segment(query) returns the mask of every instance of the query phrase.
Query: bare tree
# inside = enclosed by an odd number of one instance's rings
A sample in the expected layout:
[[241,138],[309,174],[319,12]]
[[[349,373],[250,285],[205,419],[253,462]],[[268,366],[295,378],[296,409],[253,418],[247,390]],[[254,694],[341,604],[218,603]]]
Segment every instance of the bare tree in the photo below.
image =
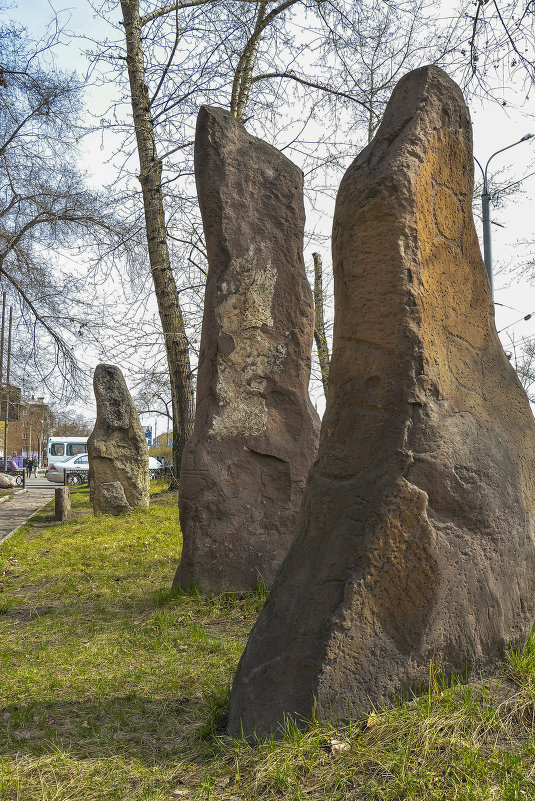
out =
[[[173,447],[175,475],[179,477],[182,452],[186,441],[193,431],[194,407],[194,393],[188,343],[180,301],[171,265],[167,239],[162,182],[162,162],[159,156],[154,131],[154,121],[151,107],[159,90],[159,86],[150,97],[145,70],[142,42],[142,29],[145,24],[157,18],[156,12],[144,17],[140,15],[139,0],[120,0],[126,41],[126,62],[128,71],[132,109],[140,166],[139,180],[142,189],[149,260],[164,336],[170,378],[173,412]],[[201,4],[192,0],[187,6]],[[164,11],[160,9],[159,14],[164,15]]]
[[488,96],[499,100],[505,106],[508,101],[506,94],[509,88],[522,83],[528,98],[535,82],[534,38],[535,20],[532,1],[520,0],[476,0],[464,8],[464,20],[468,29],[467,45],[463,49],[463,54],[466,58],[464,65],[464,83]]
[[134,387],[133,394],[135,404],[139,414],[150,414],[163,417],[172,423],[173,419],[172,409],[171,390],[168,371],[162,363],[157,363],[142,371]]
[[[531,403],[535,403],[535,340],[531,337],[519,340],[512,336],[509,339],[509,346],[506,347],[507,355],[516,371],[519,379],[522,384]],[[525,319],[529,318],[529,314]]]
[[52,436],[89,436],[93,430],[94,424],[94,420],[89,420],[83,415],[71,409],[56,405],[52,409],[52,419],[49,425]]
[[109,220],[103,210],[104,203],[86,188],[82,177],[74,166],[80,134],[81,87],[74,77],[64,75],[49,65],[42,66],[43,53],[49,56],[58,40],[57,32],[39,42],[32,40],[24,29],[13,24],[5,24],[0,29],[0,284],[16,308],[16,355],[19,349],[25,365],[19,360],[19,372],[31,369],[42,384],[50,383],[59,371],[66,393],[74,391],[79,377],[79,368],[74,349],[77,340],[85,334],[93,317],[93,309],[85,276],[80,269],[72,269],[67,276],[58,265],[58,256],[72,248],[82,248],[95,240],[95,226],[102,230],[110,227]]

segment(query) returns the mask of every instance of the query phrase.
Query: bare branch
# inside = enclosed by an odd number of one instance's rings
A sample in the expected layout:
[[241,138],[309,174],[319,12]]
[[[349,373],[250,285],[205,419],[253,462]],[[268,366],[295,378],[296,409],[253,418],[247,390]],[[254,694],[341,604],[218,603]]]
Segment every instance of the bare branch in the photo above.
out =
[[283,78],[292,80],[304,86],[316,89],[331,95],[349,100],[359,105],[370,112],[370,105],[349,93],[338,90],[331,86],[316,81],[312,81],[299,76],[291,72],[273,72],[259,75],[252,78],[252,83],[256,83],[260,81],[276,78]]
[[140,18],[141,28],[149,22],[166,15],[174,11],[176,12],[183,9],[213,4],[216,0],[187,0],[187,2],[180,2],[174,3],[164,6],[149,13]]

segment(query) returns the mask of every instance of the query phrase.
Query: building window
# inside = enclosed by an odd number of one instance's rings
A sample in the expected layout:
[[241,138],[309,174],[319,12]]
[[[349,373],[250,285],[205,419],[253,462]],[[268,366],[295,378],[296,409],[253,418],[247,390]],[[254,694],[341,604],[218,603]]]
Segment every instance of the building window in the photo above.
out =
[[28,414],[28,409],[26,408],[24,408],[22,414],[23,412],[23,416],[27,416]]
[[27,435],[26,433],[22,433],[22,440],[26,440],[27,439]]

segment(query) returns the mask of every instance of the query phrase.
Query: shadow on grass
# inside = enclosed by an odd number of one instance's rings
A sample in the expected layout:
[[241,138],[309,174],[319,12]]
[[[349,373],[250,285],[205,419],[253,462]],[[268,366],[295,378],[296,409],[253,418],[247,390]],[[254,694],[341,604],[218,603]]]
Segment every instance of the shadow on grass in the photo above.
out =
[[[78,575],[76,587],[68,586],[69,596],[65,590],[65,584],[69,577],[45,578],[34,584],[28,584],[25,577],[20,589],[16,583],[19,576],[14,576],[14,584],[9,594],[0,595],[0,622],[17,621],[21,623],[28,623],[53,615],[59,625],[80,625],[82,635],[85,625],[97,626],[102,630],[122,630],[125,623],[130,629],[132,618],[145,618],[159,611],[173,613],[180,618],[181,614],[200,615],[203,624],[241,635],[250,628],[263,606],[268,592],[262,589],[243,594],[229,592],[213,596],[201,594],[197,588],[175,591],[171,587],[175,566],[165,557],[145,561],[142,571],[153,575],[168,572],[168,579],[162,587],[148,591],[145,585],[138,586],[135,574],[125,572],[93,590],[91,571]],[[5,575],[11,577],[11,570],[6,570]]]
[[115,756],[140,761],[147,765],[166,766],[170,762],[186,755],[198,762],[209,760],[212,753],[206,731],[210,723],[211,710],[201,694],[191,697],[148,698],[131,693],[98,699],[88,699],[80,701],[32,702],[23,706],[11,705],[0,709],[0,755],[4,757],[43,756],[57,749],[67,752],[76,759],[108,759]]

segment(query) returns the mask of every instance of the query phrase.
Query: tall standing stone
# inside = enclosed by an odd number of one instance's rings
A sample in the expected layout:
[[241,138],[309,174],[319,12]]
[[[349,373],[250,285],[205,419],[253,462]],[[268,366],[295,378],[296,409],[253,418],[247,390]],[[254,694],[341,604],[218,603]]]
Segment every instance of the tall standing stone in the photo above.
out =
[[473,163],[470,118],[459,89],[445,73],[432,65],[409,73],[397,84],[376,137],[347,170],[339,190],[333,228],[333,256],[335,276],[335,325],[328,400],[317,461],[305,492],[299,532],[247,644],[232,689],[229,729],[235,736],[275,732],[286,714],[300,720],[316,716],[325,721],[363,715],[400,692],[426,688],[431,663],[446,674],[473,677],[490,672],[503,657],[505,647],[525,641],[533,622],[535,602],[535,425],[528,400],[497,338],[488,283],[472,218]]
[[248,590],[260,580],[271,583],[295,533],[297,516],[306,477],[317,450],[319,420],[309,400],[308,387],[313,329],[313,302],[303,263],[304,206],[302,172],[275,148],[247,133],[244,127],[222,108],[202,107],[198,116],[195,149],[195,173],[209,262],[199,363],[195,430],[184,451],[180,482],[180,518],[183,535],[183,555],[175,579],[175,587],[197,582],[203,591]]
[[97,408],[97,417],[95,427],[87,442],[91,476],[93,483],[93,505],[95,514],[100,513],[118,514],[136,506],[147,508],[149,504],[149,478],[147,442],[137,412],[120,369],[114,365],[100,364],[95,369],[93,382]]

